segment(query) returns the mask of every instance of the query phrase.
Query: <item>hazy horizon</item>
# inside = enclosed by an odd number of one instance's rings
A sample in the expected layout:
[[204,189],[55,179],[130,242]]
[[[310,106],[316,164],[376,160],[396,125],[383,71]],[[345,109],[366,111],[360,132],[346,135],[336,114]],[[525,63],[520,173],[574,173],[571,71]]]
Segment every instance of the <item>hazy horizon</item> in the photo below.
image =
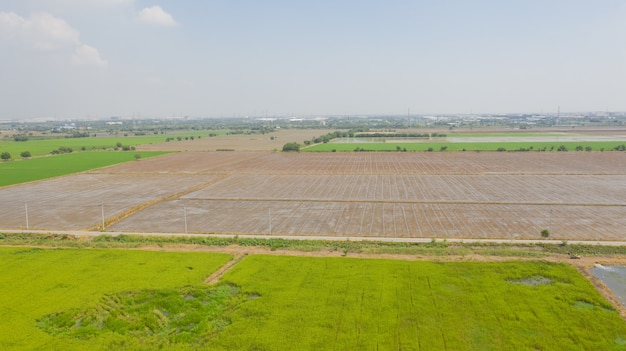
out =
[[55,118],[105,118],[112,116],[151,118],[176,117],[306,116],[321,115],[393,115],[539,113],[549,114],[591,111],[626,111],[626,0],[588,1],[451,1],[274,1],[211,1],[199,2],[124,0],[0,0],[0,120]]

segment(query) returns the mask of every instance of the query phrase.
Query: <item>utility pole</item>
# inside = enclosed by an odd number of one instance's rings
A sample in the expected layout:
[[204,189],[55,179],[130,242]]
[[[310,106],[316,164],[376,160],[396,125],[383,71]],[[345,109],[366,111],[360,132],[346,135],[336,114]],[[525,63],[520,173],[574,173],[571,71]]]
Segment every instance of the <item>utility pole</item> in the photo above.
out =
[[101,209],[102,225],[102,230],[103,232],[106,231],[105,224],[104,207],[104,206],[105,205],[101,204]]
[[25,204],[25,210],[26,224],[26,228],[28,231],[29,227],[29,223],[28,212],[28,207],[26,202]]
[[184,212],[184,222],[185,234],[189,233],[188,232],[187,223],[187,215],[186,206],[183,206]]

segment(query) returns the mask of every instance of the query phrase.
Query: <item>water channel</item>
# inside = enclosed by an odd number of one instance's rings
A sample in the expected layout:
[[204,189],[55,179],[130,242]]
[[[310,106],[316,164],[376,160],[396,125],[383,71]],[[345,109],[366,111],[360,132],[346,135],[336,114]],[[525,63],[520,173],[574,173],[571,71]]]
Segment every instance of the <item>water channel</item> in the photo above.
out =
[[612,292],[615,297],[626,307],[626,266],[605,266],[597,263],[594,268],[590,269],[589,272],[591,273],[603,282]]

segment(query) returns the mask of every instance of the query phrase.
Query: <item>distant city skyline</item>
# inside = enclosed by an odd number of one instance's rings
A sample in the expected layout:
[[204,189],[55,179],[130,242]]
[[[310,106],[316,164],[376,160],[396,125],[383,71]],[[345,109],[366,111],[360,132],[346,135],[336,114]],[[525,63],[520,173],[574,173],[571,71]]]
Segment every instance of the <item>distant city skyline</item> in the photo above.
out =
[[143,118],[275,116],[475,114],[605,112],[626,111],[626,0],[586,1],[582,0],[444,1],[351,1],[233,1],[213,0],[200,2],[125,0],[0,0],[0,120],[130,117],[139,115]]

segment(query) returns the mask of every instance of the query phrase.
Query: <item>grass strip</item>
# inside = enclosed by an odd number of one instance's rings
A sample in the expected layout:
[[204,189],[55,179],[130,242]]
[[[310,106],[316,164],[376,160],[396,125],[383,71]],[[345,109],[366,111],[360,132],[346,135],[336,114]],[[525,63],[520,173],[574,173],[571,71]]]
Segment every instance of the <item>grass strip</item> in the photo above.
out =
[[587,256],[626,255],[626,246],[568,244],[565,240],[559,244],[547,243],[509,243],[463,242],[451,242],[433,239],[429,242],[411,243],[346,240],[342,241],[324,240],[299,240],[234,237],[190,236],[166,236],[120,235],[114,236],[105,234],[85,237],[64,234],[0,233],[0,245],[17,246],[21,245],[66,248],[137,248],[145,246],[190,245],[213,246],[265,247],[271,250],[292,250],[308,252],[321,251],[338,251],[345,254],[354,253],[444,256],[460,256],[474,254],[489,256],[538,258],[553,254],[566,254],[570,252]]

